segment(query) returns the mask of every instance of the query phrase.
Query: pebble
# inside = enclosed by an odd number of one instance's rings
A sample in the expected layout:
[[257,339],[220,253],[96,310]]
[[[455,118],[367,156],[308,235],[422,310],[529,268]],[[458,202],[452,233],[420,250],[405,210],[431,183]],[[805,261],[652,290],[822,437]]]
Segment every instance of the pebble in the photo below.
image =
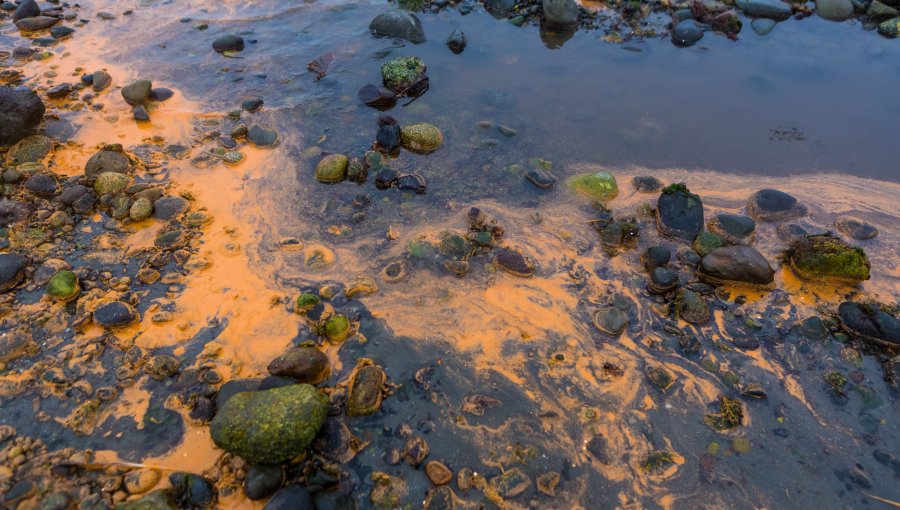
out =
[[446,465],[439,461],[430,461],[425,466],[425,471],[430,481],[436,485],[446,485],[453,479],[453,473]]
[[676,24],[671,33],[671,39],[675,45],[686,47],[691,46],[697,42],[703,37],[705,29],[702,25],[691,19],[680,22]]
[[874,226],[858,218],[847,216],[841,216],[835,219],[834,226],[837,231],[856,240],[866,240],[874,238],[878,235],[878,229]]
[[240,36],[233,34],[228,34],[215,39],[212,44],[213,49],[217,52],[222,53],[230,51],[243,51],[245,44],[244,39]]

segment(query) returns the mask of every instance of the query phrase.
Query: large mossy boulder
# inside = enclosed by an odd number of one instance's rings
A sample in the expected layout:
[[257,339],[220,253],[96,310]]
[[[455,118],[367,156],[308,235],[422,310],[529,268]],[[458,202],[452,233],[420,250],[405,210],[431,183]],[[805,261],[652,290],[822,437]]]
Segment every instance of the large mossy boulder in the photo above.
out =
[[657,226],[661,235],[686,242],[692,243],[703,229],[704,225],[703,205],[699,196],[690,192],[684,183],[677,183],[664,187],[658,201],[656,211]]
[[805,280],[824,282],[852,284],[857,284],[869,279],[871,266],[868,257],[863,249],[849,245],[831,234],[808,236],[794,244],[787,252],[786,259],[792,271]]
[[584,173],[573,176],[568,179],[567,183],[572,190],[590,199],[600,201],[606,201],[611,200],[618,195],[618,187],[617,182],[614,176],[608,172],[604,171]]
[[268,390],[238,393],[231,397],[218,412],[210,424],[211,437],[217,446],[256,464],[276,464],[289,460],[304,451],[310,444],[325,421],[328,404],[327,397],[309,384],[296,384]]

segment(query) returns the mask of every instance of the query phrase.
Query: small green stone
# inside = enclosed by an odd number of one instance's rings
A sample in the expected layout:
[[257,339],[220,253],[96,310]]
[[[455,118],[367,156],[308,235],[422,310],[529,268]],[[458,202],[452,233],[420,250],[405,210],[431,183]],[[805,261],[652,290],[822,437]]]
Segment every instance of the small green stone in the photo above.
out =
[[608,172],[602,171],[598,172],[579,174],[568,179],[569,186],[575,191],[593,200],[606,201],[613,199],[618,195],[618,187],[615,177]]
[[61,301],[69,301],[78,295],[80,291],[79,283],[77,275],[73,272],[69,270],[61,270],[54,275],[50,280],[47,286],[47,294]]

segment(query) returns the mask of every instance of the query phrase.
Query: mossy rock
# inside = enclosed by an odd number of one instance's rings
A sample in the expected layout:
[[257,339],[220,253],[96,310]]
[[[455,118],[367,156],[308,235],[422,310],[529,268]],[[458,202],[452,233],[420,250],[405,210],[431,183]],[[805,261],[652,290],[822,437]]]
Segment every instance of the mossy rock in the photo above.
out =
[[395,57],[381,65],[381,71],[384,84],[395,92],[400,92],[406,90],[424,76],[426,69],[424,62],[418,57],[414,56]]
[[326,321],[323,329],[324,335],[329,341],[337,343],[345,340],[351,333],[350,321],[345,315],[339,314],[335,314],[328,318]]
[[130,180],[128,176],[124,174],[116,172],[103,172],[95,180],[94,188],[98,195],[114,195],[124,191],[129,184]]
[[320,303],[320,297],[312,293],[306,292],[302,292],[298,297],[295,303],[294,309],[295,313],[303,313],[311,309]]
[[54,275],[50,280],[47,286],[47,294],[61,301],[66,302],[75,298],[80,293],[80,288],[78,278],[74,272],[67,270],[61,270]]
[[153,214],[153,203],[147,198],[139,198],[131,204],[129,211],[129,217],[134,221],[142,221],[147,219]]
[[813,281],[852,284],[857,284],[869,279],[871,266],[865,251],[861,248],[851,246],[830,234],[809,236],[793,245],[787,253],[787,260],[792,270],[801,278]]
[[136,500],[120,503],[115,508],[118,510],[176,510],[179,508],[173,501],[166,490],[156,490]]
[[720,236],[711,232],[703,231],[695,238],[693,245],[694,250],[702,257],[704,257],[718,248],[725,246],[725,240]]
[[596,172],[579,174],[569,178],[567,182],[570,188],[579,193],[593,200],[602,201],[607,201],[615,198],[618,194],[618,187],[615,177],[608,172],[602,171]]
[[344,180],[346,176],[349,160],[347,156],[340,154],[331,154],[320,160],[316,167],[316,179],[320,182],[328,184],[340,182]]
[[407,126],[401,127],[401,146],[406,149],[412,152],[425,153],[434,151],[441,147],[443,143],[443,135],[440,129],[432,124],[426,123],[420,123]]
[[267,390],[237,393],[225,402],[210,424],[210,431],[213,441],[217,446],[254,464],[276,464],[284,462],[300,454],[309,446],[324,423],[328,406],[328,398],[309,384],[295,384]]

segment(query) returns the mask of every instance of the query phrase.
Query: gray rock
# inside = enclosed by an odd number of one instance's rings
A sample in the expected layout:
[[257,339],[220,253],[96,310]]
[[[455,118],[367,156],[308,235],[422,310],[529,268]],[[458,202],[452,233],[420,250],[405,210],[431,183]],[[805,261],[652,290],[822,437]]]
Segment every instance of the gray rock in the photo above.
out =
[[736,0],[736,5],[746,16],[750,17],[767,18],[775,20],[784,20],[789,18],[792,12],[790,5],[779,0]]
[[671,39],[675,45],[687,47],[692,45],[699,41],[704,35],[705,28],[694,20],[690,19],[677,23],[671,33]]
[[52,148],[52,141],[47,137],[43,135],[33,135],[22,139],[10,148],[6,155],[7,163],[11,165],[18,165],[23,163],[36,162],[41,161],[49,152]]
[[543,0],[543,12],[544,20],[549,26],[564,27],[569,27],[577,24],[580,10],[575,0]]
[[94,178],[105,172],[113,172],[127,174],[132,172],[133,168],[129,159],[122,151],[120,147],[107,147],[94,154],[87,162],[85,166],[85,176],[89,178]]
[[853,4],[848,0],[816,0],[816,14],[825,19],[833,21],[844,21],[848,19],[852,16],[854,9]]
[[786,221],[799,218],[806,215],[808,211],[805,205],[798,202],[796,198],[782,191],[773,189],[762,189],[753,194],[748,200],[747,207],[748,214],[757,221],[768,222],[773,222]]
[[467,44],[467,40],[465,34],[459,29],[455,29],[448,37],[446,44],[450,50],[457,54],[461,53],[465,48]]
[[67,96],[73,92],[74,88],[71,84],[67,83],[63,83],[55,86],[49,89],[46,93],[48,98],[57,99],[62,98]]
[[8,200],[0,200],[0,225],[5,226],[21,221],[31,216],[32,210],[30,206],[22,202]]
[[138,105],[133,108],[133,117],[135,121],[140,122],[149,122],[150,118],[149,114],[146,109],[143,105]]
[[858,218],[847,216],[842,216],[835,219],[835,230],[856,240],[865,240],[873,238],[878,235],[878,229],[874,226]]
[[25,269],[30,265],[31,261],[29,258],[17,253],[0,253],[0,292],[8,291],[18,285],[24,277]]
[[763,255],[753,248],[746,246],[729,246],[716,249],[702,259],[698,272],[700,279],[708,283],[718,285],[726,284],[751,287],[752,288],[769,289],[774,288],[774,271]]
[[0,87],[0,145],[12,145],[35,130],[40,123],[45,112],[45,106],[35,92],[28,88],[22,87],[15,88],[11,87]]
[[93,73],[92,82],[92,87],[95,92],[101,91],[107,88],[112,83],[112,78],[110,74],[104,70],[100,70]]
[[213,49],[217,52],[222,53],[228,51],[242,51],[244,48],[244,39],[238,35],[231,34],[218,37],[212,44]]
[[70,35],[75,32],[75,29],[65,26],[55,26],[50,28],[50,33],[53,38],[58,40],[66,37]]
[[777,23],[775,20],[764,18],[758,18],[751,21],[751,26],[755,33],[761,36],[765,36],[773,30]]
[[160,198],[154,202],[154,215],[157,219],[164,220],[170,220],[175,218],[189,209],[190,205],[188,201],[184,198],[179,196],[166,196],[161,198]]
[[140,79],[122,88],[122,96],[129,105],[134,106],[139,106],[146,102],[149,98],[150,91],[152,87],[152,82],[144,79]]
[[93,313],[93,319],[96,324],[111,329],[118,329],[127,327],[137,322],[140,318],[137,311],[130,305],[121,301],[112,301],[97,308]]
[[857,336],[871,343],[894,348],[900,346],[900,320],[882,310],[877,305],[852,302],[843,302],[839,307],[839,315],[842,325],[846,331],[852,335]]
[[274,147],[278,141],[278,136],[275,131],[258,124],[254,124],[249,127],[247,134],[247,138],[254,146],[263,148]]
[[[271,497],[262,510],[312,510],[319,507],[319,505],[314,506],[313,499],[310,493],[306,488],[296,485],[292,485],[281,489]],[[321,494],[328,491],[321,491],[316,494]],[[341,508],[356,508],[354,507],[338,507]]]
[[244,490],[247,497],[251,500],[260,500],[269,497],[279,489],[284,481],[284,471],[281,465],[252,465],[247,469],[247,473],[244,483]]
[[18,21],[27,18],[39,16],[41,12],[40,8],[35,0],[25,0],[17,6],[13,15],[13,20]]
[[403,39],[416,44],[424,43],[426,39],[420,20],[412,13],[396,10],[392,10],[380,14],[375,17],[370,24],[369,28],[371,33],[377,37],[391,37]]
[[516,0],[485,0],[484,3],[485,7],[490,11],[497,14],[505,14],[513,10],[516,4]]
[[46,16],[34,16],[36,17],[31,17],[20,20],[15,23],[18,29],[23,32],[33,32],[49,28],[61,21],[58,18]]

